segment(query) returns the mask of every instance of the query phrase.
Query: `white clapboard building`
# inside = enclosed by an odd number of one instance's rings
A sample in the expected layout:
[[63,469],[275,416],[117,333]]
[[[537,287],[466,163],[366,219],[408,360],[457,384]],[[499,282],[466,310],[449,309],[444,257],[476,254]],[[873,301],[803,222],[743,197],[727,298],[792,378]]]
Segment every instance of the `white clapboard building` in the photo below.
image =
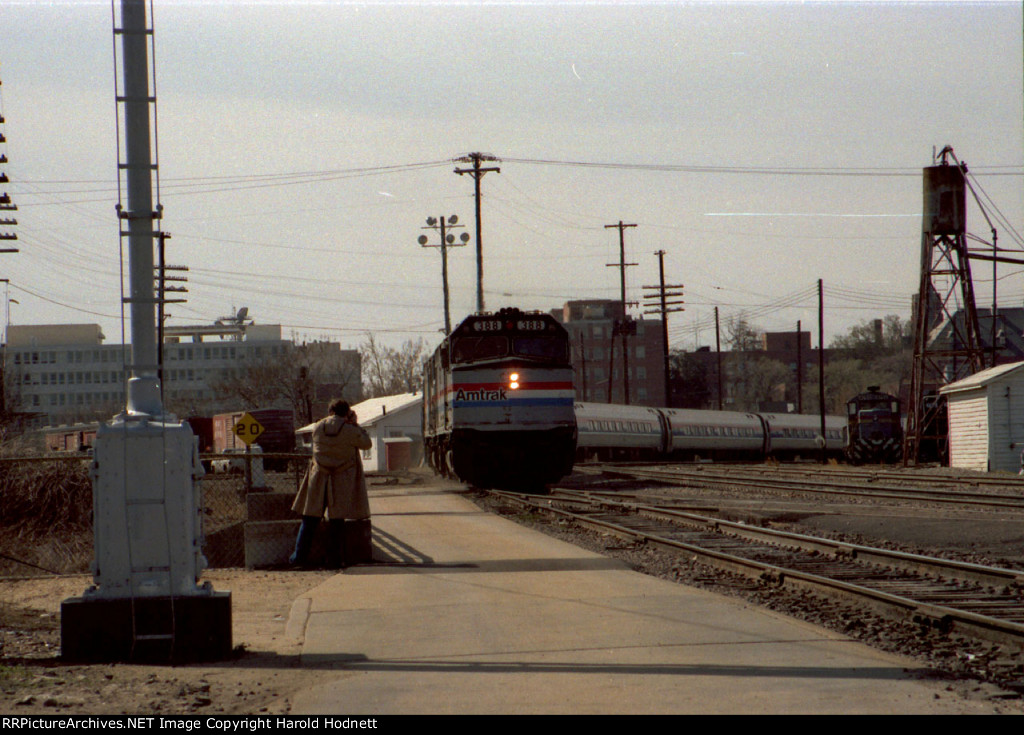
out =
[[[422,393],[405,393],[369,399],[353,406],[360,425],[367,430],[372,442],[371,448],[362,452],[364,469],[368,472],[384,472],[390,470],[400,470],[419,465],[422,459]],[[296,431],[297,447],[311,449],[311,437],[315,422]]]
[[1024,361],[998,366],[981,371],[969,377],[942,387],[939,392],[946,396],[948,404],[949,444],[950,467],[986,471],[1018,472],[1021,468],[1021,456],[1024,449]]

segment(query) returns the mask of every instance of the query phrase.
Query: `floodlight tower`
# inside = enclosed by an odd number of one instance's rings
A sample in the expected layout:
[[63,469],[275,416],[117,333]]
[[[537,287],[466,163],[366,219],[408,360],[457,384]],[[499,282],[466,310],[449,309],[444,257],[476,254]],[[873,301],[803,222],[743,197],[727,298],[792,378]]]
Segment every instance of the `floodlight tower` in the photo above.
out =
[[95,557],[93,568],[94,584],[80,597],[62,602],[62,656],[75,660],[133,660],[182,661],[224,658],[231,653],[230,593],[218,593],[197,583],[203,567],[199,479],[203,476],[196,440],[189,426],[164,412],[157,373],[160,346],[156,338],[156,300],[154,292],[154,250],[162,208],[153,206],[153,181],[157,168],[150,120],[155,121],[155,97],[150,91],[149,46],[154,35],[146,13],[147,0],[121,0],[120,28],[115,17],[114,38],[120,37],[123,79],[118,91],[119,131],[124,143],[118,147],[118,170],[125,173],[127,206],[117,205],[122,237],[127,237],[129,260],[129,297],[131,321],[131,361],[126,410],[98,428],[92,466]]
[[443,216],[439,218],[428,217],[426,221],[427,226],[420,229],[440,230],[440,242],[436,244],[430,244],[426,235],[419,236],[418,243],[423,247],[440,247],[442,256],[442,272],[444,307],[444,317],[445,323],[444,332],[447,337],[451,332],[451,325],[449,299],[449,287],[447,261],[447,248],[465,246],[471,237],[463,231],[457,243],[453,235],[448,230],[463,226],[457,224],[459,218],[455,215],[451,215],[447,219]]

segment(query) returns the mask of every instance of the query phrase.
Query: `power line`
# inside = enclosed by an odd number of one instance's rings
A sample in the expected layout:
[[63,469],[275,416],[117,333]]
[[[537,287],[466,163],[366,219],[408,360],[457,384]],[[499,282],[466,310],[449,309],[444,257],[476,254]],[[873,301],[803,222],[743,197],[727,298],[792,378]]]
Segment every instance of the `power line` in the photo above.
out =
[[[704,166],[689,164],[649,164],[517,158],[504,157],[503,162],[521,164],[621,170],[691,173],[793,176],[815,176],[920,177],[920,168],[872,167],[787,167],[745,166]],[[1016,172],[994,171],[986,175],[1013,176],[1024,176],[1024,171]],[[1006,166],[978,167],[1002,169]]]

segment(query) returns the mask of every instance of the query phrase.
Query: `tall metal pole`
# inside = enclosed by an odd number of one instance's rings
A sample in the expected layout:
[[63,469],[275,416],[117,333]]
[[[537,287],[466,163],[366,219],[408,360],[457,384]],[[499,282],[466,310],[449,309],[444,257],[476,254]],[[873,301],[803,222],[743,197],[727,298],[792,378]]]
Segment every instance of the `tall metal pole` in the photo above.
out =
[[61,602],[61,654],[72,660],[141,660],[180,661],[222,658],[232,651],[230,593],[214,593],[209,584],[198,585],[203,565],[199,479],[203,474],[191,427],[164,414],[157,374],[156,301],[154,294],[154,238],[159,236],[153,202],[155,155],[151,155],[150,116],[155,120],[155,96],[151,96],[147,47],[154,31],[147,24],[146,0],[121,0],[120,28],[114,12],[114,34],[121,37],[124,86],[118,87],[119,132],[125,136],[118,148],[118,170],[126,173],[127,206],[118,205],[121,235],[128,240],[132,357],[126,412],[99,424],[93,448],[92,477],[93,484],[94,584],[80,597]]
[[127,404],[128,412],[161,415],[163,411],[157,374],[156,314],[154,292],[154,221],[160,217],[153,207],[152,183],[153,163],[151,151],[149,70],[147,45],[150,37],[147,29],[145,0],[122,0],[122,49],[124,127],[126,162],[120,165],[126,171],[127,209],[119,211],[119,217],[127,222],[129,265],[129,292],[132,358]]
[[497,157],[475,152],[456,160],[460,162],[472,162],[472,169],[461,169],[457,168],[453,171],[459,175],[468,174],[474,177],[475,205],[476,246],[477,270],[477,312],[484,312],[483,277],[482,236],[481,215],[481,179],[486,173],[493,172],[500,173],[500,167],[481,168],[481,161],[497,161]]

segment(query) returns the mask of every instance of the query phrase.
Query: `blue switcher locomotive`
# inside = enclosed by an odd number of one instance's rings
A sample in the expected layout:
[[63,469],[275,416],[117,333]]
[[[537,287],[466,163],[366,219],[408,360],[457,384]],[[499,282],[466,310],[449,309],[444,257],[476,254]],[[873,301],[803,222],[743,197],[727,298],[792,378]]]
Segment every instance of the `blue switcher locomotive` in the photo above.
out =
[[424,366],[424,440],[426,457],[435,472],[484,488],[538,490],[572,472],[576,438],[576,425],[568,332],[551,315],[508,308],[492,314],[470,315],[445,339]]
[[869,386],[866,392],[858,394],[847,403],[848,421],[848,442],[846,448],[846,457],[852,464],[871,463],[890,463],[899,461],[902,457],[903,429],[901,419],[900,400],[895,396],[880,392],[879,386]]

